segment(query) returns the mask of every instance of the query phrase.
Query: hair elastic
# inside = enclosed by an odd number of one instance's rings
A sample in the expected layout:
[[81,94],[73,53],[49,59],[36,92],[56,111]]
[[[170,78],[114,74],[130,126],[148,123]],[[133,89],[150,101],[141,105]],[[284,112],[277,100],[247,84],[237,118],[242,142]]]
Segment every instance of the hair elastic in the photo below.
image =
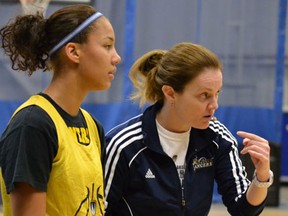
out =
[[102,16],[103,16],[103,14],[99,12],[96,12],[96,13],[92,15],[88,18],[75,29],[75,30],[70,33],[65,37],[49,51],[49,54],[50,56],[57,51],[63,46],[87,27],[93,22]]

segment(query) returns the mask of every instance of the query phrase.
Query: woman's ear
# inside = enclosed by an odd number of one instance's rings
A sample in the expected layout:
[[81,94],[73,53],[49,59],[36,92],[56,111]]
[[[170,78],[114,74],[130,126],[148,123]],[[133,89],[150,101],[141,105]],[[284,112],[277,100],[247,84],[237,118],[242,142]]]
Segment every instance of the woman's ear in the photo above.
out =
[[69,59],[73,62],[75,63],[79,63],[79,48],[77,43],[70,42],[65,45],[65,52],[68,58]]
[[173,88],[174,87],[172,87],[168,85],[163,85],[162,87],[162,91],[166,99],[171,102],[174,102],[175,98],[175,92]]

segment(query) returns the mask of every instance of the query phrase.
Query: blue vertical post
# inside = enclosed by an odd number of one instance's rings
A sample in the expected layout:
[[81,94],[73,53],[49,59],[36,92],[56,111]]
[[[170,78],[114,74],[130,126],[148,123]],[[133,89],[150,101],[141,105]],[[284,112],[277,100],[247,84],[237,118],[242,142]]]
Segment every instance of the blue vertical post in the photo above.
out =
[[274,106],[274,110],[276,115],[275,122],[275,130],[276,134],[275,141],[278,143],[282,142],[281,141],[282,122],[283,110],[283,91],[284,87],[285,69],[285,38],[286,24],[287,4],[287,0],[279,0],[279,7],[278,28],[277,48],[276,65],[276,80],[275,85]]
[[123,94],[123,98],[126,100],[127,95],[131,94],[132,86],[129,80],[129,75],[128,77],[129,70],[132,65],[134,61],[134,51],[135,35],[136,5],[136,1],[134,0],[126,0],[125,22],[125,36],[124,57],[124,67]]
[[[276,67],[276,73],[275,90],[274,101],[275,123],[275,135],[276,143],[282,143],[282,132],[285,130],[282,130],[283,124],[283,93],[284,89],[285,69],[285,45],[286,27],[287,5],[287,0],[279,0],[279,5],[278,28],[277,48]],[[281,174],[279,175],[284,175],[288,173],[287,171],[288,167],[288,161],[286,156],[284,157],[282,156],[281,161]],[[288,142],[283,142],[281,146],[282,151],[282,155],[288,150]]]
[[133,106],[131,102],[129,101],[129,97],[131,94],[133,87],[131,81],[130,83],[129,75],[129,71],[135,59],[134,51],[135,39],[135,34],[136,6],[136,1],[134,0],[126,0],[125,23],[125,41],[123,61],[124,66],[123,87],[123,92],[122,90],[124,100],[121,106],[120,119],[121,122],[125,121],[129,118],[139,113],[138,107]]

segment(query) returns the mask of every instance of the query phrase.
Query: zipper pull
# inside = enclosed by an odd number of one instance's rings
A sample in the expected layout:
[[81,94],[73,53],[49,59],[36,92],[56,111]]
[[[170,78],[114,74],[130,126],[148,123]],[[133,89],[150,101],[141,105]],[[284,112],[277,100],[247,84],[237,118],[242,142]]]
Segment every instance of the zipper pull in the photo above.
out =
[[186,202],[183,198],[182,200],[182,207],[185,207],[186,206]]

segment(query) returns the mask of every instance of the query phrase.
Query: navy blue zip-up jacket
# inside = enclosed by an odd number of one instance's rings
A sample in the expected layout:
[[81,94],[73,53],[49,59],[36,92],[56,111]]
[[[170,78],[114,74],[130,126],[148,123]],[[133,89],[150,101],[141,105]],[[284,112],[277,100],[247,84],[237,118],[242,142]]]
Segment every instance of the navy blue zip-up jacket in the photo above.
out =
[[226,127],[218,121],[210,121],[209,127],[203,130],[191,128],[189,145],[186,156],[186,167],[183,186],[182,188],[179,177],[174,161],[164,152],[160,143],[155,120],[157,111],[161,108],[159,104],[155,104],[146,109],[144,113],[129,120],[114,128],[106,134],[106,151],[107,155],[105,169],[105,198],[107,202],[106,216],[157,216],[161,215],[170,216],[203,216],[208,215],[211,205],[213,193],[214,180],[216,180],[219,192],[222,196],[223,201],[231,215],[240,216],[258,215],[262,212],[265,202],[258,206],[251,206],[246,199],[246,192],[251,182],[246,178],[246,173],[239,156],[236,140]]

